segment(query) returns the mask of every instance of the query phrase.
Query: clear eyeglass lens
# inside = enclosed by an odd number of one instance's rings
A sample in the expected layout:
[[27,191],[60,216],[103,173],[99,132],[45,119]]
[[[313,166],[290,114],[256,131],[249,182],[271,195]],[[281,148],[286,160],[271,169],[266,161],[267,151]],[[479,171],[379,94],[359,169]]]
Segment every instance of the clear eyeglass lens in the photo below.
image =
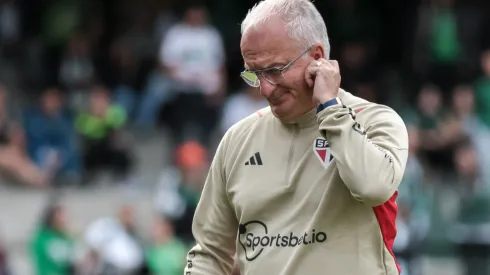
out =
[[283,74],[282,74],[281,70],[277,69],[271,69],[261,73],[264,78],[269,82],[273,84],[277,84],[281,82],[283,78]]

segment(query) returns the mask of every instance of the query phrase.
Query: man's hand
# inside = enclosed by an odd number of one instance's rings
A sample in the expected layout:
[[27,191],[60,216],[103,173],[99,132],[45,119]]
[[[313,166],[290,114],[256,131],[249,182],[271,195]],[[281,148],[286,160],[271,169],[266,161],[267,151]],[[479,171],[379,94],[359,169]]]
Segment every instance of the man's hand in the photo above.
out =
[[313,99],[319,103],[323,103],[328,101],[337,97],[338,92],[340,85],[341,79],[338,62],[333,60],[320,59],[312,61],[306,70],[305,74],[305,78],[308,85],[313,88]]

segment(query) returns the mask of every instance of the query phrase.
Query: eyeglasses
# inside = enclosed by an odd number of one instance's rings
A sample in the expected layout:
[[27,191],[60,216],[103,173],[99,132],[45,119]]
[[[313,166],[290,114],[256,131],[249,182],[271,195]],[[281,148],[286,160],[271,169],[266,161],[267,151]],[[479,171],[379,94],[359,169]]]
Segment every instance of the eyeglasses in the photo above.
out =
[[241,72],[240,76],[249,86],[254,87],[260,87],[260,79],[261,77],[271,84],[276,85],[283,81],[284,76],[283,73],[295,63],[299,59],[305,54],[310,51],[312,47],[310,47],[303,52],[303,53],[283,67],[275,67],[254,71],[250,71],[246,70]]

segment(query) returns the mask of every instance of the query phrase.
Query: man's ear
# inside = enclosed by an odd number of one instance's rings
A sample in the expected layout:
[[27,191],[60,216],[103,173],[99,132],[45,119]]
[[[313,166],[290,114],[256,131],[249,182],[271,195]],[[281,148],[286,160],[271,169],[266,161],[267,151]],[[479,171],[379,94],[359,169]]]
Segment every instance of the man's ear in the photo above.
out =
[[312,57],[316,60],[323,58],[325,58],[325,54],[323,46],[321,44],[317,44],[312,47],[311,52]]

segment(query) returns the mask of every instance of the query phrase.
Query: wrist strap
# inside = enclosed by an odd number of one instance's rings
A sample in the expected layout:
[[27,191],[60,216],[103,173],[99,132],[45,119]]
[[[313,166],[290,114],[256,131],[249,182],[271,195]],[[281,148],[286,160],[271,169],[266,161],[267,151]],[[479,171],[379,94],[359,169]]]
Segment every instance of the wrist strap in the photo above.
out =
[[320,112],[329,107],[332,106],[337,105],[342,103],[338,97],[335,98],[330,100],[326,102],[319,104],[317,108],[317,112]]

